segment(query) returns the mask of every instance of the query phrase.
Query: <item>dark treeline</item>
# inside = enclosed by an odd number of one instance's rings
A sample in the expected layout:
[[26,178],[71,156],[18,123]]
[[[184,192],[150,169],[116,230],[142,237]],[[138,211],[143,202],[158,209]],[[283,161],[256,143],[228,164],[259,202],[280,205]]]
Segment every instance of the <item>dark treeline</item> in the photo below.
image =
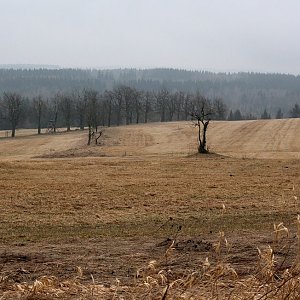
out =
[[24,69],[20,70],[8,69],[0,69],[0,129],[12,129],[13,136],[16,128],[36,128],[41,133],[41,128],[49,128],[54,131],[59,127],[66,127],[68,131],[73,126],[107,126],[157,121],[187,120],[193,110],[197,108],[197,102],[200,98],[211,99],[214,113],[212,118],[222,120],[264,119],[290,117],[300,117],[300,111],[298,103],[300,98],[300,76],[273,74],[241,73],[231,74],[165,69],[139,70],[134,69],[104,70],[54,69]]
[[[25,128],[37,128],[37,133],[41,133],[41,128],[46,128],[51,131],[56,132],[58,127],[65,127],[68,132],[73,126],[82,129],[86,127],[97,130],[98,126],[117,126],[125,124],[142,123],[157,121],[165,122],[170,121],[186,120],[190,119],[191,112],[198,110],[200,104],[204,98],[199,92],[194,94],[181,92],[170,92],[168,89],[164,88],[156,92],[142,91],[129,86],[121,85],[111,90],[106,90],[102,93],[92,89],[75,90],[71,92],[58,92],[51,98],[46,98],[40,95],[32,98],[22,96],[21,94],[12,92],[4,92],[0,100],[0,129],[12,130],[12,136],[14,136],[16,127]],[[206,99],[213,111],[211,118],[217,120],[222,120],[226,119],[228,110],[221,98],[215,98],[211,100]]]
[[[58,127],[65,127],[67,131],[71,131],[71,127],[78,127],[83,130],[87,126],[92,134],[99,126],[114,126],[152,122],[158,121],[162,122],[173,121],[190,120],[193,113],[198,111],[204,102],[209,106],[210,114],[209,118],[213,120],[233,120],[256,119],[252,114],[243,115],[239,109],[229,111],[228,107],[220,97],[208,98],[202,95],[199,91],[194,93],[188,93],[181,91],[176,91],[172,92],[166,88],[162,88],[157,91],[144,91],[125,85],[120,85],[110,90],[106,90],[101,93],[94,89],[89,89],[75,90],[68,92],[58,92],[52,98],[47,98],[41,95],[34,97],[25,97],[18,93],[12,92],[4,92],[0,98],[0,129],[11,130],[11,136],[15,137],[15,132],[16,128],[37,128],[37,133],[40,134],[42,128],[47,128],[47,131],[56,132]],[[300,117],[300,107],[296,103],[289,112],[289,117]],[[271,115],[265,109],[259,118],[263,119],[270,119]],[[276,113],[276,118],[281,118],[284,116],[280,108]]]
[[222,98],[226,105],[234,111],[239,110],[245,116],[252,116],[258,119],[266,111],[273,119],[280,109],[283,117],[289,117],[291,108],[300,100],[300,76],[280,74],[242,73],[216,73],[201,71],[191,71],[171,69],[150,69],[146,70],[128,69],[104,70],[58,69],[24,69],[20,70],[8,69],[0,69],[0,93],[7,92],[15,92],[30,98],[40,96],[50,99],[60,92],[71,92],[75,90],[92,89],[101,94],[106,90],[111,90],[120,85],[126,85],[141,91],[159,92],[163,87],[172,93],[179,91],[186,93],[195,93],[199,91],[202,95],[208,98]]

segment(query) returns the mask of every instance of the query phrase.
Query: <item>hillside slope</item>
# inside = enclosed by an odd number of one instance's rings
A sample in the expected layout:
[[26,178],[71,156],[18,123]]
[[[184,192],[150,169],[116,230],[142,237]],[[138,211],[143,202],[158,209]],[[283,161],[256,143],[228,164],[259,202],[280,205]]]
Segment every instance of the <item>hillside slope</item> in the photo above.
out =
[[[169,123],[153,123],[107,128],[104,131],[100,146],[86,147],[87,132],[76,131],[69,133],[62,133],[55,135],[34,135],[26,136],[26,131],[21,131],[16,139],[4,138],[0,140],[0,159],[43,157],[65,157],[88,156],[132,156],[155,155],[191,155],[197,151],[197,131],[192,122],[171,122]],[[208,131],[208,146],[211,151],[225,155],[237,157],[260,158],[291,159],[300,159],[300,119],[283,119],[281,120],[263,120],[230,122],[226,121],[219,121],[211,122]]]

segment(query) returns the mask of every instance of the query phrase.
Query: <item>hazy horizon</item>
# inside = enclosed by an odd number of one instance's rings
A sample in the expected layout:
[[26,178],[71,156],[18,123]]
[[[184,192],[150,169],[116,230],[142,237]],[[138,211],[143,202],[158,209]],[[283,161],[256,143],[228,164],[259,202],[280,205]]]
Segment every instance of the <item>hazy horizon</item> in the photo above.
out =
[[3,42],[0,51],[0,65],[54,65],[63,68],[103,69],[122,68],[135,68],[139,69],[156,68],[166,68],[218,72],[246,72],[279,73],[300,75],[300,43],[298,37],[300,2],[293,0],[283,2],[278,0],[253,1],[221,0],[204,1],[182,0],[149,1],[127,0],[50,0],[0,0],[0,37]]
[[102,71],[125,70],[135,70],[139,71],[148,70],[156,70],[160,69],[165,70],[174,70],[192,72],[206,72],[214,74],[224,74],[231,75],[229,74],[250,73],[256,74],[277,75],[286,75],[298,77],[300,76],[300,74],[285,73],[279,72],[270,72],[250,71],[244,70],[246,71],[221,71],[217,70],[197,69],[178,68],[172,67],[148,67],[142,68],[115,66],[101,68],[103,67],[62,67],[58,65],[50,65],[28,64],[0,64],[0,69],[26,70],[37,70],[41,69],[50,70],[66,70],[70,69],[77,70],[85,70],[89,71],[96,70]]

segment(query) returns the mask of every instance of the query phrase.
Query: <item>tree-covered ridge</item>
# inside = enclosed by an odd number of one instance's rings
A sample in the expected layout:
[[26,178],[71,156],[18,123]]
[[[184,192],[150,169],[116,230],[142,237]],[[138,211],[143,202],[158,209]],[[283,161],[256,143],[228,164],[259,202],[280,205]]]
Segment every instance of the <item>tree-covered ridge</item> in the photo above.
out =
[[228,107],[234,111],[238,109],[245,115],[252,115],[259,118],[265,109],[274,118],[280,108],[284,117],[288,117],[291,107],[300,101],[300,76],[281,74],[243,73],[216,73],[204,71],[191,71],[175,69],[156,69],[140,70],[136,69],[93,70],[71,69],[0,69],[0,93],[7,92],[15,92],[27,97],[35,97],[40,95],[49,99],[59,92],[71,92],[75,90],[92,89],[102,93],[106,90],[111,90],[118,85],[126,85],[139,90],[156,92],[164,88],[172,92],[181,91],[187,93],[199,92],[207,98],[222,98]]

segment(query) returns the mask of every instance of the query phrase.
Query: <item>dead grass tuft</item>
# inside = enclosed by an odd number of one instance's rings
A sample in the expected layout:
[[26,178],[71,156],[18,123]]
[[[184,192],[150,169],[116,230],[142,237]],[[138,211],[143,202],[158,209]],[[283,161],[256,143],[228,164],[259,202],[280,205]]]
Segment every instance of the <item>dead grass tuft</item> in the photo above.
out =
[[[300,274],[299,253],[291,268],[282,268],[277,258],[276,251],[269,245],[262,249],[258,248],[258,261],[256,271],[246,276],[240,277],[235,269],[228,261],[228,255],[231,249],[230,244],[227,239],[224,232],[220,232],[213,251],[207,258],[200,262],[197,268],[183,271],[177,268],[173,261],[180,260],[181,253],[175,249],[175,238],[166,249],[164,254],[156,260],[152,260],[137,270],[130,283],[125,285],[118,279],[111,283],[109,287],[97,283],[91,274],[90,284],[83,281],[83,272],[81,268],[77,267],[77,275],[73,279],[61,281],[56,276],[43,276],[37,279],[32,283],[25,282],[8,285],[6,290],[0,299],[4,300],[19,299],[25,300],[34,299],[143,299],[148,300],[159,299],[163,300],[188,299],[221,299],[244,300],[248,299],[263,300],[267,299],[280,300],[286,299],[295,300],[300,298]],[[285,250],[287,241],[279,236],[283,232],[286,236],[290,231],[281,223],[274,226],[275,243],[272,245]],[[296,223],[298,231],[298,246],[300,250],[300,216],[298,216]],[[1,285],[5,285],[6,277],[1,277]]]

